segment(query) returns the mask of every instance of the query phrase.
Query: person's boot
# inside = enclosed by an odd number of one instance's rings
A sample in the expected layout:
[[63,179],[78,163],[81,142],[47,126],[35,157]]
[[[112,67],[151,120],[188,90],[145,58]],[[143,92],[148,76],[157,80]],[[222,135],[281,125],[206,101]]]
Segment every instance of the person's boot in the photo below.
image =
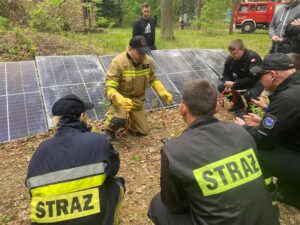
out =
[[235,92],[234,95],[233,99],[234,103],[232,107],[227,111],[231,112],[235,112],[238,111],[243,110],[245,109],[245,105],[241,96],[239,93]]
[[296,209],[300,209],[300,195],[299,191],[300,187],[298,186],[293,186],[289,184],[287,184],[279,180],[277,181],[278,189],[278,199],[279,201],[289,205],[298,208]]
[[280,213],[278,205],[278,189],[277,185],[273,182],[272,177],[268,177],[270,178],[265,178],[264,180],[267,187],[268,194],[271,200],[272,205],[276,213],[277,219],[278,217],[279,219]]
[[111,142],[116,140],[116,136],[115,134],[117,130],[125,126],[126,120],[121,118],[114,117],[113,116],[109,122],[108,127],[106,128],[104,136],[105,136],[107,140]]
[[106,130],[104,134],[105,138],[110,142],[112,142],[116,140],[116,137],[115,132],[112,132],[108,130]]

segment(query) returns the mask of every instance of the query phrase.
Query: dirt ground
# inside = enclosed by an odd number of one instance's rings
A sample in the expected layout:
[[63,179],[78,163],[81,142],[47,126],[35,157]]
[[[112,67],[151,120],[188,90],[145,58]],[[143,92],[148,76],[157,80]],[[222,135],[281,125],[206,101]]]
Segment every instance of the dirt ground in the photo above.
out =
[[[160,190],[159,184],[160,170],[160,150],[162,146],[160,139],[163,137],[169,137],[178,135],[184,130],[185,125],[182,121],[177,109],[173,109],[163,110],[147,114],[152,129],[150,133],[147,137],[133,137],[126,134],[121,134],[118,141],[114,143],[114,147],[120,152],[121,162],[121,167],[119,175],[125,177],[127,189],[121,210],[120,215],[122,225],[148,225],[152,224],[146,215],[148,207],[152,197]],[[25,178],[27,171],[28,164],[32,155],[39,143],[53,135],[53,130],[48,133],[12,142],[0,144],[0,178],[1,182],[0,189],[1,196],[0,201],[0,225],[30,225],[30,208],[29,195],[24,183]],[[280,203],[281,219],[281,225],[300,225],[300,211],[292,207]],[[223,120],[233,120],[232,116],[223,110],[216,116]],[[94,125],[101,129],[101,122],[95,122]]]

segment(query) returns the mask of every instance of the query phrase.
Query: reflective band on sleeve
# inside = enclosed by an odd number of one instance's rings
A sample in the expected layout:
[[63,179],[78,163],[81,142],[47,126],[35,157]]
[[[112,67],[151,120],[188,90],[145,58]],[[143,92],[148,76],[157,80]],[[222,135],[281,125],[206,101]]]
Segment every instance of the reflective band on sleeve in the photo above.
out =
[[115,81],[111,80],[106,80],[106,87],[110,87],[117,88],[119,85],[119,83]]
[[259,166],[258,161],[254,152],[252,148],[245,151],[212,163],[204,166],[200,168],[193,171],[193,173],[202,191],[204,196],[208,196],[220,193],[237,187],[254,180],[263,175]]
[[62,195],[58,195],[49,197],[32,197],[31,204],[31,216],[32,222],[43,223],[51,223],[69,220],[91,215],[95,214],[100,212],[100,203],[99,188],[95,188]]
[[79,178],[91,176],[104,173],[107,164],[102,162],[83,166],[62,170],[41,175],[29,178],[26,182],[29,189],[50,184],[62,182],[72,180],[78,179]]
[[107,96],[110,98],[115,92],[119,92],[117,90],[113,88],[109,88],[107,92]]
[[272,177],[268,177],[270,178],[267,178],[264,180],[266,185],[268,185],[272,183]]
[[150,73],[150,69],[145,69],[141,70],[124,70],[122,76],[127,77],[137,77],[144,76]]
[[30,190],[32,196],[50,196],[73,192],[90,188],[94,187],[98,187],[102,185],[105,180],[106,176],[105,174],[100,174],[102,175],[97,175],[90,177],[88,177],[71,181],[61,183],[48,185],[46,186],[35,188]]

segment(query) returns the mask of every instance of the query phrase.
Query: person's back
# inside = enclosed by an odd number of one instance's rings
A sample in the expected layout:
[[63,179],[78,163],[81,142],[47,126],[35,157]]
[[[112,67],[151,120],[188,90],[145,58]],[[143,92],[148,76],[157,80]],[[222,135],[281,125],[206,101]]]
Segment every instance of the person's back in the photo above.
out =
[[246,225],[279,225],[277,214],[268,194],[256,156],[256,145],[250,134],[237,125],[218,121],[213,115],[217,110],[216,105],[217,95],[216,88],[206,81],[193,81],[184,85],[182,102],[179,108],[181,114],[188,127],[180,136],[166,143],[162,151],[161,182],[161,194],[154,197],[150,206],[148,215],[156,225],[170,224],[175,225]]
[[194,124],[180,137],[167,143],[164,148],[162,154],[165,155],[169,163],[170,170],[170,174],[178,183],[187,197],[186,201],[192,215],[194,224],[235,225],[247,224],[248,225],[273,225],[278,224],[269,199],[267,195],[264,182],[260,168],[255,155],[254,142],[248,133],[244,129],[233,124],[220,122],[212,118],[204,122],[200,121]]
[[[56,102],[53,107],[53,115],[58,118],[58,126],[57,134],[52,138],[41,143],[31,159],[28,169],[26,184],[30,191],[31,199],[31,216],[33,225],[41,224],[62,225],[86,225],[113,224],[115,208],[121,200],[123,193],[123,186],[122,181],[114,178],[118,171],[120,162],[118,153],[114,151],[113,147],[102,135],[90,132],[86,124],[87,117],[84,111],[92,108],[87,108],[86,105],[94,106],[91,103],[84,103],[74,95],[68,95]],[[69,113],[55,116],[61,112],[71,111],[76,108],[79,109],[80,113]]]

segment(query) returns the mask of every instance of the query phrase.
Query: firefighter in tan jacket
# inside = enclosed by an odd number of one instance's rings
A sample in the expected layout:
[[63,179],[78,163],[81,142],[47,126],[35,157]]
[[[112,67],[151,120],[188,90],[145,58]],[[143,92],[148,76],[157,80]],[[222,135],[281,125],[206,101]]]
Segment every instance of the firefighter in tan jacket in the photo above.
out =
[[154,64],[151,58],[146,54],[150,51],[143,36],[134,36],[129,43],[128,50],[120,54],[113,59],[106,74],[106,82],[105,93],[110,100],[112,104],[106,114],[106,137],[112,141],[116,138],[115,133],[119,128],[127,126],[129,132],[138,135],[147,135],[149,132],[149,128],[144,110],[145,91],[147,87],[152,87],[158,95],[162,97],[169,105],[172,101],[172,96],[164,87],[158,78],[154,70]]

